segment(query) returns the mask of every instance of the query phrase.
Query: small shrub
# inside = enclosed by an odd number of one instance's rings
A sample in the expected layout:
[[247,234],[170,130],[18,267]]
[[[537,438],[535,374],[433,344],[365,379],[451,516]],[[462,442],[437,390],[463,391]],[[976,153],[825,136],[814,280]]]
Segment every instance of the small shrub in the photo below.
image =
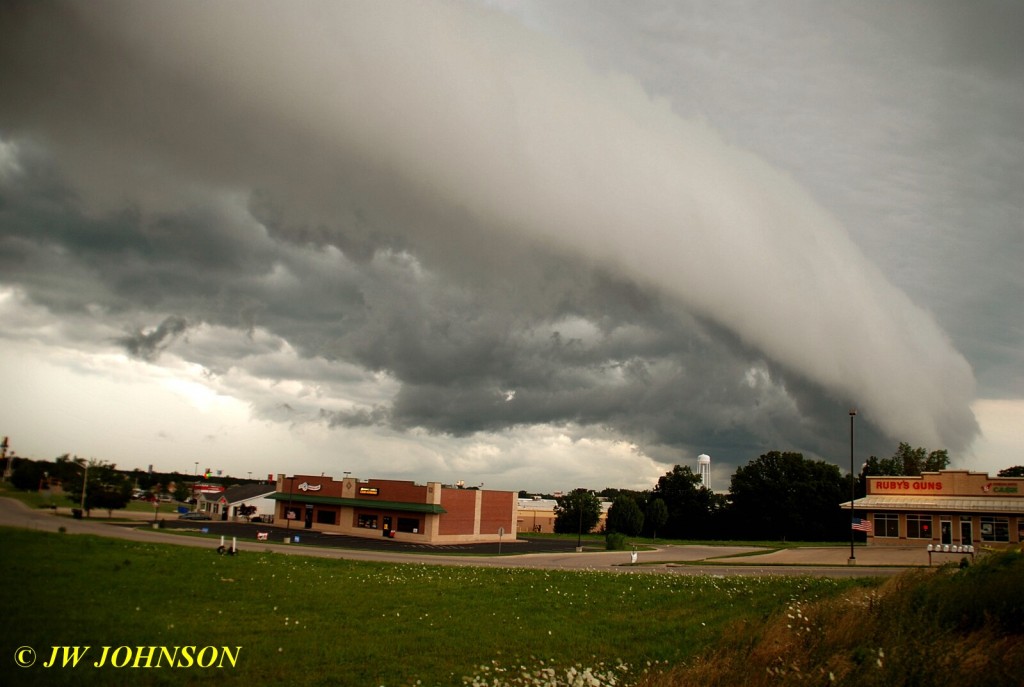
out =
[[627,548],[626,537],[625,535],[617,532],[609,532],[606,536],[606,550],[624,550]]

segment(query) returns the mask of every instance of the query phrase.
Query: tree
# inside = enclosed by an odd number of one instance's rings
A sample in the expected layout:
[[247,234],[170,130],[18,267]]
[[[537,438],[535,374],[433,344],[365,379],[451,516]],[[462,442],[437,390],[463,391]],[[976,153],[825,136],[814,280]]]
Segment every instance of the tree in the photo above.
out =
[[590,531],[599,523],[601,511],[600,502],[596,494],[586,489],[578,488],[567,494],[556,499],[554,531],[558,533],[581,533]]
[[26,491],[34,491],[38,490],[43,482],[47,464],[38,462],[24,458],[19,458],[12,469],[11,482],[16,489]]
[[665,526],[665,536],[678,539],[691,538],[708,538],[714,536],[716,529],[716,518],[721,502],[712,492],[701,484],[700,476],[693,473],[689,467],[676,465],[672,470],[660,478],[652,493],[652,498],[660,498],[666,505],[668,516]]
[[942,449],[929,452],[923,447],[914,448],[902,441],[891,458],[882,459],[872,456],[867,460],[862,471],[862,477],[871,476],[917,476],[926,471],[931,472],[936,472],[947,468],[950,462],[947,449]]
[[1024,466],[1014,466],[999,471],[997,474],[998,477],[1024,477]]
[[949,466],[950,460],[947,449],[942,449],[930,452],[923,466],[923,471],[932,472],[937,472],[945,469]]
[[108,518],[112,516],[112,510],[124,508],[131,501],[131,483],[123,480],[120,485],[103,485],[93,494],[90,504],[93,507],[107,510],[108,514]]
[[669,515],[666,505],[663,499],[659,498],[654,498],[648,502],[644,521],[647,528],[651,533],[652,539],[656,539],[657,530],[664,526],[668,519]]
[[742,538],[827,541],[839,539],[848,532],[849,522],[839,505],[844,499],[849,500],[849,481],[842,476],[837,466],[826,462],[805,459],[801,453],[772,451],[737,469],[733,476],[730,489],[731,506],[730,511],[737,531],[733,534]]
[[78,459],[69,462],[66,457],[57,461],[60,470],[67,475],[63,480],[63,487],[68,499],[76,505],[82,506],[83,480],[86,480],[85,488],[84,509],[87,516],[96,508],[107,509],[109,518],[113,509],[124,508],[130,500],[131,492],[131,479],[116,470],[116,466],[102,461]]
[[606,530],[632,536],[638,536],[643,528],[644,516],[633,497],[621,493],[613,502],[609,510],[606,525]]

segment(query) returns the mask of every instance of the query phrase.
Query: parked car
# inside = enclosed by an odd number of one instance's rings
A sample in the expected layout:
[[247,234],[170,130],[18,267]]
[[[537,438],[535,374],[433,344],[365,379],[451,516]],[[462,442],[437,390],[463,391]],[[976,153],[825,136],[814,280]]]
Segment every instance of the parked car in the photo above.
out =
[[197,512],[190,512],[179,515],[178,519],[191,520],[212,520],[211,516],[205,513],[200,512],[196,511]]
[[264,523],[269,524],[273,523],[274,519],[272,515],[255,515],[250,520],[251,523]]

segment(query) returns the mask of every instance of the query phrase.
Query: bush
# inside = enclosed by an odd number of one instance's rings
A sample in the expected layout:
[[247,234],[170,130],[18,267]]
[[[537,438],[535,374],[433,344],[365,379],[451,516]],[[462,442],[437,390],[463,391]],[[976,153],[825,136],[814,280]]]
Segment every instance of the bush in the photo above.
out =
[[975,565],[961,569],[951,568],[927,585],[921,585],[915,597],[915,607],[903,611],[934,615],[943,629],[964,632],[981,629],[987,626],[1002,632],[1010,632],[1024,627],[1024,598],[1022,584],[1024,577],[1024,553],[1008,550],[987,555]]
[[626,536],[617,532],[609,532],[606,536],[606,550],[625,550],[627,547]]

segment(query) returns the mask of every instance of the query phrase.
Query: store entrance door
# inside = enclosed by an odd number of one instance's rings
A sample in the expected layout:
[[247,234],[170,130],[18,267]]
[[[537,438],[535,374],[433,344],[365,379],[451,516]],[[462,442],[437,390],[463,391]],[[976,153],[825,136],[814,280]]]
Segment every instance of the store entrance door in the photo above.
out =
[[311,529],[313,522],[313,506],[308,503],[305,507],[305,529]]
[[391,516],[382,516],[382,523],[383,524],[382,531],[382,536],[386,538],[390,536],[391,532],[392,520]]
[[947,519],[940,521],[941,543],[945,545],[952,544],[952,530],[951,521]]
[[971,521],[967,520],[960,520],[961,540],[961,545],[973,545],[973,530]]

